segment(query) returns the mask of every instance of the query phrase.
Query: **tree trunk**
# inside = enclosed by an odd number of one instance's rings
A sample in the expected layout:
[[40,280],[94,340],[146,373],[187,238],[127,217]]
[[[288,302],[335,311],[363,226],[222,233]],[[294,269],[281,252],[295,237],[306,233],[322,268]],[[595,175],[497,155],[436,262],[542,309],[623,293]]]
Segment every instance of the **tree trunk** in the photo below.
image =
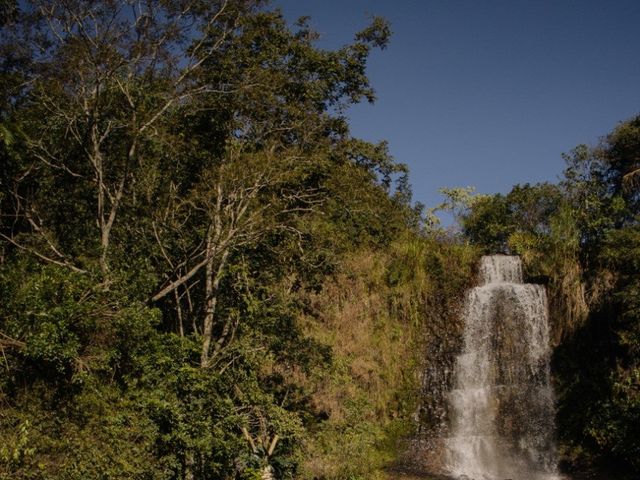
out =
[[189,452],[186,454],[185,463],[185,472],[184,476],[185,480],[194,480],[193,466],[195,464],[193,452]]
[[212,255],[206,267],[206,283],[205,287],[206,299],[206,310],[203,328],[203,342],[201,356],[201,367],[204,368],[208,367],[210,349],[211,345],[215,320],[215,312],[217,304],[219,284],[222,277],[228,256],[228,249],[223,254],[214,273],[214,259]]
[[264,466],[261,472],[261,480],[276,480],[275,478],[274,471],[271,465]]

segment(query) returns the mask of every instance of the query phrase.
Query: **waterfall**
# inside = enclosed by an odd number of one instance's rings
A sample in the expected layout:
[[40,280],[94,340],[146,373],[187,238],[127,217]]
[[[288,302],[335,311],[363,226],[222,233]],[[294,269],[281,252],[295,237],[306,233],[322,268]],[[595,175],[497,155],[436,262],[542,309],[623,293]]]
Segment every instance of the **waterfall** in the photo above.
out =
[[554,395],[550,384],[548,316],[546,294],[543,286],[523,283],[522,266],[519,257],[502,255],[482,257],[480,268],[481,285],[468,291],[464,314],[465,326],[462,353],[456,358],[453,389],[449,393],[451,420],[451,435],[445,442],[447,470],[456,478],[480,480],[558,480],[554,442]]

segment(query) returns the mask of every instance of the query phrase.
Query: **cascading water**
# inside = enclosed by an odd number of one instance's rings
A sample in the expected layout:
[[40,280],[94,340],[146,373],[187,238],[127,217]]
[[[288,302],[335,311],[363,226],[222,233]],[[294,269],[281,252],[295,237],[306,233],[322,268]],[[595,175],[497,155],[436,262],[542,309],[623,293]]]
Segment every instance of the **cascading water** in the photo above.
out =
[[554,397],[550,383],[548,318],[546,294],[543,285],[523,284],[521,260],[517,256],[495,255],[482,257],[480,269],[482,285],[468,291],[465,314],[464,347],[455,364],[454,386],[449,395],[451,416],[451,434],[445,444],[447,468],[454,477],[482,480],[558,480],[554,442]]

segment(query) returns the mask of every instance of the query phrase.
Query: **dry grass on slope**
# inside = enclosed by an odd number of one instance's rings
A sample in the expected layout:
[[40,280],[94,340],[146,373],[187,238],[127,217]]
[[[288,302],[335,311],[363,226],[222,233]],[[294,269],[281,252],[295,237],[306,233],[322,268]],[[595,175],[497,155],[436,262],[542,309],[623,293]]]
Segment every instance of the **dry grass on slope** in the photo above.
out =
[[332,347],[334,362],[330,374],[309,379],[314,385],[313,403],[316,409],[327,416],[328,420],[308,448],[306,471],[308,477],[333,479],[360,478],[384,478],[376,470],[394,458],[394,439],[407,428],[407,413],[412,410],[411,401],[417,385],[415,347],[419,339],[419,330],[412,316],[411,300],[416,301],[422,292],[416,291],[400,300],[389,281],[389,265],[392,260],[388,254],[364,252],[344,262],[343,268],[328,281],[320,292],[309,295],[310,314],[301,319],[308,334],[315,339]]
[[328,419],[313,434],[305,449],[305,477],[330,480],[387,479],[383,469],[398,459],[399,439],[414,432],[418,404],[424,402],[423,381],[428,346],[434,342],[442,344],[453,327],[449,317],[455,313],[454,307],[471,278],[476,251],[464,245],[417,237],[397,239],[386,251],[366,251],[355,254],[343,262],[339,271],[327,280],[319,292],[307,294],[307,313],[299,320],[308,335],[331,348],[333,353],[333,365],[329,371],[318,372],[305,380],[312,391],[312,400],[317,412]]

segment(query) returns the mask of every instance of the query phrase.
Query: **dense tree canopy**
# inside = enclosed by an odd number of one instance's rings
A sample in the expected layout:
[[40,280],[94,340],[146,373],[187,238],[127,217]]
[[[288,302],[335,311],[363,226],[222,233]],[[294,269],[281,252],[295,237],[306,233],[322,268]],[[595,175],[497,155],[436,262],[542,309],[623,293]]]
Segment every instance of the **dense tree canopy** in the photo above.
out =
[[284,478],[300,470],[300,454],[313,428],[326,414],[311,404],[313,370],[328,372],[332,361],[331,345],[305,333],[298,319],[305,307],[305,291],[317,289],[350,251],[384,246],[416,218],[409,206],[405,167],[393,161],[385,144],[374,145],[351,137],[344,112],[351,104],[375,98],[364,70],[372,48],[385,48],[390,32],[386,22],[376,18],[346,46],[333,52],[315,47],[317,35],[303,18],[292,28],[260,0],[227,1],[176,0],[145,2],[117,0],[2,2],[0,129],[0,341],[3,365],[0,381],[0,430],[6,440],[0,450],[0,475],[7,478],[255,478],[273,467]]

